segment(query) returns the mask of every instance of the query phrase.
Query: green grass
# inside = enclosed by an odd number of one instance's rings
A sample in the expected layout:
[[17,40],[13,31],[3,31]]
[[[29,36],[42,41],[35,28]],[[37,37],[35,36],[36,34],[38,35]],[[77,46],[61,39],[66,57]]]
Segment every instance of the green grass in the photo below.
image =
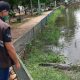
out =
[[41,34],[40,33],[39,41],[41,39],[42,42],[44,42],[44,44],[52,44],[57,45],[58,44],[58,40],[60,36],[60,31],[59,27],[55,26],[55,21],[56,21],[58,16],[60,15],[62,10],[60,9],[57,10],[53,13],[55,14],[53,14],[49,17],[48,22],[46,26],[43,30]]
[[[39,63],[47,63],[48,62],[49,63],[63,62],[64,58],[63,56],[59,56],[58,54],[54,54],[53,52],[45,52],[36,48],[34,49],[33,47],[31,51],[29,54],[27,54],[27,58],[28,60],[27,60],[29,63],[35,64],[36,63],[39,64]],[[26,58],[24,60],[26,59]],[[27,52],[26,53],[27,53]],[[25,57],[25,56],[24,56]]]
[[[48,20],[48,24],[46,24],[50,27],[48,28],[53,27],[54,26],[55,22],[57,19],[57,18],[61,13],[61,9],[56,10],[51,16],[50,16]],[[53,25],[53,26],[52,26],[52,25]]]
[[42,34],[40,35],[42,35],[40,39],[43,40],[41,41],[48,45],[52,44],[57,45],[58,44],[58,40],[60,36],[60,32],[59,28],[55,27],[54,29],[48,30],[50,29],[46,30],[43,30]]
[[[46,68],[40,67],[35,67],[34,70],[36,72],[33,73],[32,71],[33,75],[32,75],[34,79],[35,80],[71,80],[69,78],[62,73],[57,71],[57,70],[52,69],[54,68],[48,68],[44,67]],[[37,75],[37,76],[36,77],[36,75]],[[34,76],[35,76],[35,77],[34,78]]]
[[61,56],[54,54],[50,52],[48,53],[44,53],[43,51],[36,49],[31,50],[31,54],[30,52],[27,56],[25,54],[23,61],[28,69],[30,73],[34,80],[70,80],[70,78],[64,74],[61,70],[57,70],[52,67],[42,67],[38,65],[41,63],[52,63],[56,62],[54,63],[58,62],[58,63],[62,61],[63,61],[63,56]]

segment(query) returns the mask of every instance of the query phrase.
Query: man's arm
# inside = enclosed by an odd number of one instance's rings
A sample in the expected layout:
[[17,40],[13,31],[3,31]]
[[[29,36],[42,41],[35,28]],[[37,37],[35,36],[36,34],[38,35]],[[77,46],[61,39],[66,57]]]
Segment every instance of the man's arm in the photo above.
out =
[[10,57],[14,62],[16,66],[16,68],[20,68],[20,65],[17,57],[16,52],[12,43],[12,39],[11,41],[12,37],[11,36],[11,31],[10,27],[6,27],[8,28],[4,28],[3,33],[3,41],[6,48]]
[[14,62],[16,66],[16,68],[18,68],[19,70],[20,66],[19,61],[17,57],[15,49],[12,43],[13,42],[5,42],[5,46],[7,50],[9,55]]

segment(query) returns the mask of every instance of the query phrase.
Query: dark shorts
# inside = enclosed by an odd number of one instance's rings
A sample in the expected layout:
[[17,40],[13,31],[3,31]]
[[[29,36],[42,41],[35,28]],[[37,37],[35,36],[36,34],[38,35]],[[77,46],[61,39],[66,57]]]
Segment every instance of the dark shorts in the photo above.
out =
[[5,69],[0,68],[0,80],[8,80],[9,76],[9,68],[5,68]]

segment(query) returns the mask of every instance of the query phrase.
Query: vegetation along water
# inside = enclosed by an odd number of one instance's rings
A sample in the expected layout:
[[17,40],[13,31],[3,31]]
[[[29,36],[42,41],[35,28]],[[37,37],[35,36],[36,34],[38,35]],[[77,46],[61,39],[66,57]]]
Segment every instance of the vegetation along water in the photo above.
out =
[[23,61],[28,69],[29,69],[29,71],[34,80],[71,80],[70,77],[67,76],[64,72],[64,71],[57,69],[56,69],[52,67],[45,67],[39,66],[39,64],[44,63],[59,63],[64,62],[64,57],[54,53],[55,52],[53,52],[49,50],[46,51],[45,48],[46,45],[48,45],[52,44],[57,45],[58,40],[60,36],[60,32],[59,27],[56,27],[55,24],[55,20],[56,22],[58,15],[59,17],[63,9],[56,9],[58,10],[54,10],[56,11],[49,17],[47,25],[45,27],[41,32],[42,33],[39,33],[35,39],[29,44],[27,44],[25,50],[25,54],[23,58]]

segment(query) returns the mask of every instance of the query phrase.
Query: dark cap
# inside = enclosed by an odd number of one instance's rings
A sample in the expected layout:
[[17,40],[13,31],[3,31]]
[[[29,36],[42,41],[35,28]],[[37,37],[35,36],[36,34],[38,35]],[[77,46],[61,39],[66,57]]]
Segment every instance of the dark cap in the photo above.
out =
[[10,6],[8,2],[2,1],[0,1],[0,12],[4,10],[10,11],[8,10],[10,10]]

